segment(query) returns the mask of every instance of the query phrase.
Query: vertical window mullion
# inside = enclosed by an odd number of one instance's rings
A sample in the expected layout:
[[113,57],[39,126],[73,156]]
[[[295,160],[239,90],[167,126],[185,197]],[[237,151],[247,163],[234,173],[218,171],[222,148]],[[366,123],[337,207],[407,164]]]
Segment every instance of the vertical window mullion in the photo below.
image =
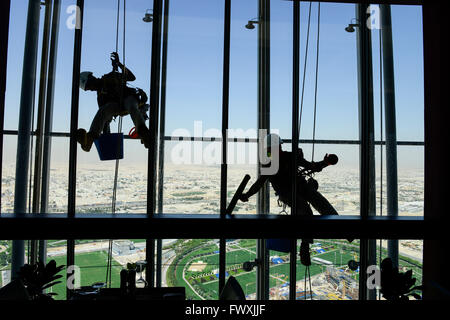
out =
[[[166,98],[167,63],[168,30],[169,20],[169,14],[170,0],[164,0],[163,42],[162,47],[161,85],[160,128],[159,144],[158,181],[158,214],[163,214],[163,203],[164,199],[163,195],[164,185],[164,171],[165,133]],[[162,239],[157,239],[156,258],[156,286],[161,288],[162,282]]]
[[[10,16],[10,0],[1,2],[1,36],[2,42],[0,52],[0,68],[1,72],[0,75],[0,130],[1,134],[0,139],[0,177],[4,176],[3,175],[3,156],[4,126],[5,100],[6,86],[7,63],[8,43],[8,39]],[[0,217],[1,215],[1,205],[2,201],[0,196]],[[0,193],[1,195],[2,187],[0,182]]]
[[[224,7],[224,31],[223,54],[223,67],[222,100],[222,151],[221,174],[220,203],[220,214],[221,218],[226,218],[227,192],[227,152],[228,136],[227,132],[229,124],[229,85],[230,53],[230,38],[231,30],[230,32],[231,18],[231,0],[225,0]],[[220,238],[219,243],[219,296],[225,285],[226,250],[226,243],[225,238]]]
[[[360,213],[363,218],[376,215],[375,185],[374,126],[373,93],[372,57],[371,44],[371,30],[365,25],[368,18],[368,4],[356,4],[356,19],[359,25],[357,29],[358,75],[360,127],[360,191]],[[360,278],[359,287],[361,300],[371,299],[375,299],[375,290],[368,291],[366,285],[367,274],[366,273],[367,267],[372,264],[376,264],[376,240],[366,239],[360,239]]]
[[[292,101],[292,160],[292,172],[297,173],[298,153],[299,129],[299,95],[300,63],[299,59],[300,49],[300,1],[294,1],[293,4],[293,78]],[[289,300],[296,300],[296,257],[297,253],[296,251],[297,243],[296,239],[291,239],[290,265],[289,292]],[[292,174],[292,199],[291,216],[296,212],[296,198],[297,174]]]
[[[156,190],[156,171],[158,132],[159,105],[161,78],[161,33],[162,11],[162,0],[153,0],[153,20],[151,58],[150,93],[150,122],[149,127],[150,135],[149,139],[150,143],[148,150],[147,201],[147,215],[149,218],[153,217],[155,212]],[[146,277],[147,281],[150,287],[154,287],[155,273],[155,243],[154,239],[146,239],[146,262],[147,260]]]
[[[75,29],[73,68],[72,91],[71,113],[70,136],[69,165],[68,190],[68,218],[75,218],[76,204],[76,180],[77,158],[77,143],[75,134],[78,126],[79,102],[79,85],[80,79],[79,77],[81,65],[82,37],[84,12],[84,0],[77,0],[77,22],[78,24]],[[70,266],[75,265],[75,240],[70,238],[67,242],[67,265]],[[67,298],[70,299],[71,293],[67,286]],[[68,278],[72,274],[67,274]]]

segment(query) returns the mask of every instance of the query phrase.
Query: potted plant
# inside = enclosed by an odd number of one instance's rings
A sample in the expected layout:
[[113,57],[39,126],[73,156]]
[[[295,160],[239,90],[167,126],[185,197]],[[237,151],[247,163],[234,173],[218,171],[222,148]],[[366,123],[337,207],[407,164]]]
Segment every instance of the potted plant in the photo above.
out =
[[409,300],[409,296],[412,296],[417,299],[421,299],[421,296],[416,292],[424,290],[422,286],[414,286],[416,279],[412,277],[412,270],[408,270],[407,272],[403,273],[399,272],[397,268],[393,264],[391,258],[387,258],[382,261],[381,266],[381,292],[383,296],[387,300],[396,301],[400,301]]
[[45,293],[45,290],[61,282],[62,281],[54,281],[60,279],[63,275],[56,275],[65,267],[64,265],[56,266],[55,260],[51,260],[46,266],[41,262],[34,264],[26,264],[22,267],[18,273],[18,276],[21,281],[26,289],[31,300],[40,301],[46,301],[53,300],[53,296],[57,295],[57,293]]

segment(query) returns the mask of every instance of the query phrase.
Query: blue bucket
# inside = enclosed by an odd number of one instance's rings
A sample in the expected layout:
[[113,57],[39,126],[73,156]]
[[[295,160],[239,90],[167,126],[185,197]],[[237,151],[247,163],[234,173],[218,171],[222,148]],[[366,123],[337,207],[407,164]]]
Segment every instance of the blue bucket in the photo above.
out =
[[99,138],[94,141],[96,147],[101,161],[112,160],[123,159],[123,133],[113,133],[111,134],[102,134]]

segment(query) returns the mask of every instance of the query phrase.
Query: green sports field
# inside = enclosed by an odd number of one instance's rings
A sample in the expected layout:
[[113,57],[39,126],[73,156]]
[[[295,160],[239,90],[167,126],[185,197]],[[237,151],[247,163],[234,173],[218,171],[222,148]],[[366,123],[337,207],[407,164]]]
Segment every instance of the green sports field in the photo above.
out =
[[[168,271],[174,273],[173,282],[168,282],[168,286],[182,286],[186,288],[187,299],[198,300],[202,298],[209,299],[218,299],[218,279],[216,275],[219,265],[219,257],[217,243],[201,241],[186,249],[177,252],[178,257],[174,261]],[[249,272],[243,270],[242,266],[245,261],[253,261],[256,257],[256,240],[239,240],[227,244],[226,263],[226,270],[228,274],[233,276],[238,280],[246,295],[254,294],[256,290],[256,268]],[[106,276],[107,255],[106,251],[95,251],[95,252],[76,254],[75,264],[81,268],[81,286],[91,285],[96,282],[105,282]],[[331,262],[334,267],[346,266],[349,260],[359,261],[358,251],[358,245],[350,246],[344,242],[321,240],[321,247],[326,251],[319,253],[312,250],[311,258],[317,257]],[[269,256],[277,256],[284,260],[284,263],[270,265],[270,288],[289,284],[290,267],[288,262],[289,254],[270,250]],[[122,266],[113,260],[112,281],[112,287],[119,287],[119,276]],[[417,284],[421,282],[421,268],[402,260],[401,264],[414,271],[414,276],[418,278]],[[56,299],[66,299],[65,282],[52,287],[53,292],[59,293]],[[313,263],[310,269],[310,275],[313,276],[326,271],[326,266]],[[297,282],[305,278],[305,268],[297,259]],[[197,272],[188,270],[193,263],[197,264],[201,261],[203,269]],[[66,255],[50,258],[56,260],[57,265],[66,264]],[[356,282],[359,275],[355,274]],[[65,271],[60,274],[65,275]]]
[[[83,286],[91,285],[96,282],[105,282],[106,278],[107,254],[105,251],[97,251],[93,252],[76,254],[75,263],[80,269],[80,285]],[[122,266],[113,260],[111,283],[112,287],[120,287],[120,271],[122,270]],[[60,274],[65,276],[60,280],[65,280],[61,283],[52,287],[53,292],[59,293],[54,299],[62,300],[66,299],[65,275],[65,270],[60,273]],[[67,257],[65,255],[50,258],[56,261],[57,265],[66,265],[66,261]]]
[[[209,254],[200,258],[195,257],[197,253],[195,249],[176,263],[176,286],[182,286],[186,287],[187,298],[196,300],[202,297],[208,299],[218,299],[218,277],[212,272],[218,269],[219,256],[217,252]],[[256,240],[240,240],[238,244],[229,244],[226,256],[226,269],[229,275],[233,275],[238,280],[246,295],[249,295],[256,292],[256,268],[249,272],[243,271],[242,264],[247,261],[253,261],[256,257]],[[317,257],[331,262],[335,267],[346,266],[349,260],[355,259],[360,260],[352,249],[333,242],[323,241],[322,246],[327,250],[323,253],[319,253],[313,252],[311,257]],[[270,287],[280,286],[289,283],[290,263],[282,263],[280,264],[271,264],[270,269]],[[313,263],[310,270],[311,277],[325,271],[325,266]],[[187,271],[192,263],[197,263],[200,261],[207,266],[200,272]],[[305,268],[297,259],[297,281],[305,278]],[[288,258],[288,254],[282,252],[270,251],[270,256],[280,256],[285,262]]]

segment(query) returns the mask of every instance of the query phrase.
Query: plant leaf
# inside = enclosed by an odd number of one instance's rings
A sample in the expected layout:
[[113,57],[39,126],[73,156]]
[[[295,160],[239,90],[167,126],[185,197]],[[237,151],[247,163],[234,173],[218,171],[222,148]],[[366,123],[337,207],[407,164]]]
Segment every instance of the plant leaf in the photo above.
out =
[[55,281],[57,282],[53,282],[46,285],[42,287],[42,290],[46,289],[54,285],[61,283],[63,281]]
[[58,279],[62,278],[62,275],[55,275],[57,276],[53,276],[49,278],[48,278],[46,282],[50,282],[55,280]]
[[412,290],[410,291],[417,290],[423,291],[423,285],[418,285],[420,286],[416,286],[410,289]]
[[422,300],[422,298],[419,294],[415,293],[412,293],[408,294],[408,296],[412,296],[416,299],[418,300]]

